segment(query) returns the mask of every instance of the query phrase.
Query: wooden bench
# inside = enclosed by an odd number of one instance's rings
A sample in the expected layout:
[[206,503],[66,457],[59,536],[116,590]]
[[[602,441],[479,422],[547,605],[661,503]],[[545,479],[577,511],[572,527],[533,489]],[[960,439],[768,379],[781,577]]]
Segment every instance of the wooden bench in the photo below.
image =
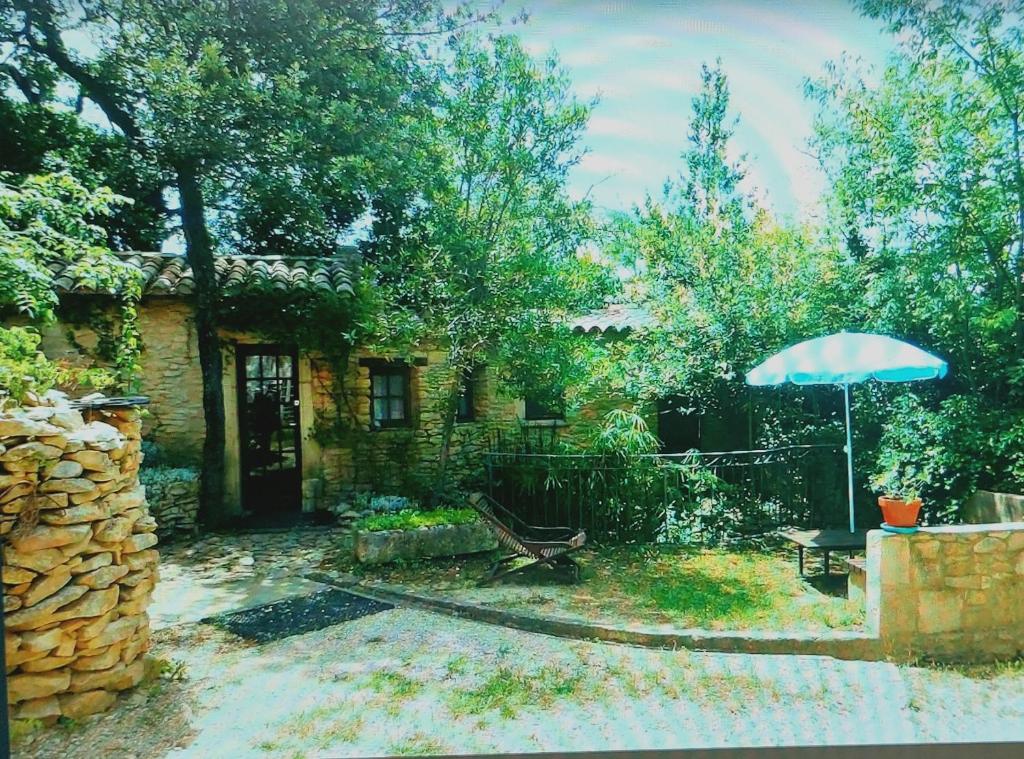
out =
[[825,572],[827,577],[830,573],[830,554],[834,551],[845,551],[852,557],[854,551],[866,549],[866,530],[859,530],[852,533],[848,530],[840,529],[827,529],[823,530],[801,530],[780,532],[780,536],[796,545],[798,549],[798,559],[800,576],[804,576],[804,551],[813,549],[823,551]]

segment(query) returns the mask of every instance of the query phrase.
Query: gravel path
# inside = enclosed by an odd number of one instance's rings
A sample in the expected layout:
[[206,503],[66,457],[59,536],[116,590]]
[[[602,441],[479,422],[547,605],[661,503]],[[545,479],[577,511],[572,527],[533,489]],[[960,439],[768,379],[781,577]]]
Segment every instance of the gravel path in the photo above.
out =
[[[165,675],[148,681],[108,713],[36,733],[16,744],[13,756],[37,759],[92,759],[96,757],[324,757],[667,748],[1024,740],[1024,667],[984,680],[951,672],[800,656],[760,656],[661,651],[549,637],[400,608],[263,644],[252,643],[213,626],[188,621],[320,589],[300,576],[336,552],[343,535],[330,530],[212,537],[162,550],[161,578],[154,607],[154,656],[164,662]],[[522,602],[543,605],[544,592],[532,589]]]
[[305,594],[324,587],[307,579],[303,575],[317,566],[326,557],[335,555],[348,534],[338,529],[296,529],[278,532],[213,535],[188,542],[181,542],[160,548],[160,576],[149,612],[153,630],[189,622],[195,622],[212,615],[269,603],[292,596]]
[[445,753],[469,753],[879,743],[1024,740],[1024,677],[1019,672],[982,681],[954,673],[815,657],[730,655],[659,651],[553,638],[399,608],[257,647],[203,624],[158,632],[155,654],[186,663],[188,676],[184,683],[166,683],[153,698],[119,706],[117,712],[68,730],[53,730],[20,756],[57,757],[131,756],[128,746],[139,756],[204,757],[326,757]]

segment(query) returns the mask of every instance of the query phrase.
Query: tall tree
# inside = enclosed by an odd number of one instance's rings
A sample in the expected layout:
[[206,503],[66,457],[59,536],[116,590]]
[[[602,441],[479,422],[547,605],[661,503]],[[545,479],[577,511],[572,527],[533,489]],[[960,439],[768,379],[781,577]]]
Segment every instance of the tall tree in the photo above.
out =
[[688,140],[681,156],[682,169],[678,176],[667,180],[661,199],[649,197],[643,206],[615,220],[609,231],[612,243],[609,247],[635,274],[630,288],[635,299],[654,315],[658,328],[646,330],[634,340],[613,345],[593,362],[593,394],[616,392],[643,402],[678,394],[692,402],[687,409],[731,413],[749,402],[742,374],[766,355],[792,339],[817,335],[842,321],[840,263],[809,228],[779,224],[755,202],[752,191],[745,185],[745,157],[734,157],[733,136],[738,117],[731,115],[728,80],[720,65],[701,67],[701,89],[693,98]]
[[607,284],[597,267],[588,266],[578,253],[589,232],[589,204],[570,197],[566,187],[568,172],[583,154],[579,142],[591,109],[572,95],[567,75],[554,58],[539,62],[530,58],[515,37],[499,36],[486,41],[467,35],[454,40],[442,80],[441,97],[432,130],[436,138],[432,148],[440,158],[437,171],[423,186],[420,209],[407,218],[414,233],[396,245],[378,245],[375,271],[387,319],[379,324],[377,337],[387,344],[412,344],[425,338],[440,341],[447,351],[454,379],[441,410],[444,424],[437,484],[442,487],[464,371],[485,362],[506,377],[512,355],[520,357],[540,335],[553,333],[553,321],[568,310],[599,302]]
[[[941,0],[937,2],[867,0],[859,5],[864,14],[882,20],[900,37],[896,53],[873,83],[847,60],[833,66],[807,89],[820,103],[815,144],[832,184],[831,212],[835,225],[843,231],[863,289],[868,326],[917,340],[950,360],[949,379],[918,390],[919,401],[903,401],[885,420],[883,447],[901,446],[897,454],[927,473],[932,500],[948,504],[947,517],[975,486],[1021,487],[1024,468],[1015,450],[1024,433],[1020,409],[1024,394],[1024,150],[1021,133],[1024,104],[1024,27],[1021,3],[1008,0]],[[963,444],[964,435],[978,433],[985,450]]]
[[86,0],[78,5],[49,0],[5,0],[0,7],[0,31],[7,53],[4,73],[33,105],[56,96],[52,81],[70,83],[80,100],[98,107],[133,156],[158,168],[175,195],[186,251],[195,276],[194,304],[206,426],[203,456],[203,501],[209,512],[217,513],[223,490],[224,418],[214,259],[219,242],[253,252],[329,254],[353,221],[375,204],[397,208],[414,192],[403,165],[420,157],[413,137],[405,131],[411,115],[430,100],[432,71],[420,63],[425,54],[424,36],[446,32],[473,18],[463,7],[445,16],[433,2],[361,0],[342,4],[309,0],[202,0]]

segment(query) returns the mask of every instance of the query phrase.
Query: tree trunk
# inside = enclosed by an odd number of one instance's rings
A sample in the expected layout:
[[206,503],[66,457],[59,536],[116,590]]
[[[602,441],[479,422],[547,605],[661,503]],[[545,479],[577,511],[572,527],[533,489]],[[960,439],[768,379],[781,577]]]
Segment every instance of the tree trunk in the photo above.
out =
[[442,409],[444,425],[442,429],[441,442],[438,458],[438,466],[432,496],[433,505],[438,505],[445,489],[447,473],[447,467],[450,456],[451,443],[458,409],[458,400],[461,394],[463,377],[465,373],[465,369],[460,361],[451,361],[450,370],[454,372],[454,381],[451,389],[446,398]]
[[195,164],[188,163],[177,166],[177,174],[183,231],[185,235],[187,256],[194,276],[194,308],[198,347],[203,386],[203,407],[205,423],[201,485],[201,499],[203,514],[214,522],[223,517],[225,430],[225,419],[222,377],[222,359],[216,321],[216,311],[218,295],[212,242],[206,225],[204,201]]

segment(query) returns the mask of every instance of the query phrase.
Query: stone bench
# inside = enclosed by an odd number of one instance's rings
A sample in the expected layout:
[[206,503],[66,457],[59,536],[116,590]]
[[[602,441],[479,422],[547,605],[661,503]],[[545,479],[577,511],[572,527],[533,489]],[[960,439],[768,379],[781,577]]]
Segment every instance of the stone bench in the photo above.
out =
[[866,563],[866,557],[860,556],[845,558],[844,563],[848,571],[847,588],[847,599],[863,602],[866,596],[866,584],[867,580]]

